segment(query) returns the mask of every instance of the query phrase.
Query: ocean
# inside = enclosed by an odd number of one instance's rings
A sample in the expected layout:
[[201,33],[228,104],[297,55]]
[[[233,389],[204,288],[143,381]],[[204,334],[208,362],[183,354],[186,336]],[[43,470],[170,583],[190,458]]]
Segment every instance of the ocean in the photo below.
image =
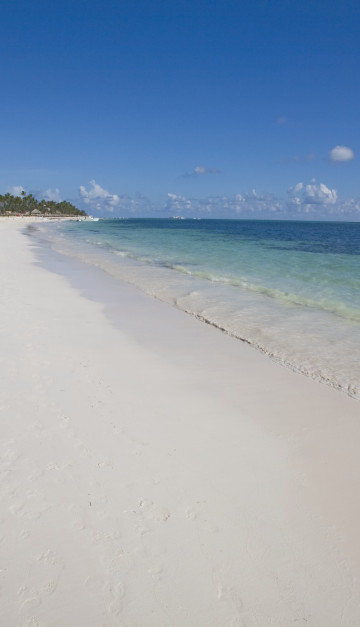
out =
[[171,304],[205,322],[213,325],[240,340],[245,341],[286,367],[339,389],[356,398],[360,398],[360,223],[185,219],[102,219],[98,221],[64,221],[38,224],[33,234],[60,253],[75,257],[88,264],[99,267],[117,279],[131,283],[151,296]]

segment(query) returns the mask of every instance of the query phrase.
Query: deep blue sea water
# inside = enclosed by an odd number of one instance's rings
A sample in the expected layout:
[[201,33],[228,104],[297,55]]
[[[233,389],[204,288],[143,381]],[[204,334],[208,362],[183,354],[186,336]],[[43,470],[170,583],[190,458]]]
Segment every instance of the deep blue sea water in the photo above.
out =
[[253,345],[286,366],[334,386],[360,398],[360,223],[344,223],[224,220],[130,219],[105,220],[97,221],[62,221],[39,227],[38,235],[50,242],[56,250],[102,268],[117,278],[131,283],[153,296],[170,303],[200,318]]

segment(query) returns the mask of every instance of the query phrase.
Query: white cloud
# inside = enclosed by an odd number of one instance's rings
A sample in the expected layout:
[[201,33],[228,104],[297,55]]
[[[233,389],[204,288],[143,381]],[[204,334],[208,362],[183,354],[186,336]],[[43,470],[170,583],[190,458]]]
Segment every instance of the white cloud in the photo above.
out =
[[213,168],[207,168],[203,166],[199,165],[197,166],[196,166],[192,172],[189,172],[183,175],[186,178],[193,177],[197,177],[205,175],[211,175],[220,174],[221,172],[220,170]]
[[207,168],[203,166],[196,166],[194,170],[194,174],[196,175],[213,174],[219,174],[220,172],[220,170],[213,168]]
[[[44,200],[57,202],[61,202],[62,199],[60,195],[60,191],[57,187],[54,191],[49,188],[45,190],[37,189],[32,189],[26,193],[30,193],[38,200]],[[21,196],[24,191],[24,187],[20,185],[18,186],[14,186],[9,189],[10,193],[15,196]]]
[[193,208],[194,212],[211,214],[215,217],[237,218],[270,217],[282,216],[284,204],[278,199],[270,193],[266,193],[258,194],[255,189],[250,192],[238,193],[232,196],[220,196],[212,197],[202,200],[193,201]]
[[326,218],[339,212],[339,204],[336,190],[329,188],[326,184],[322,183],[317,184],[314,178],[309,185],[300,182],[289,188],[288,192],[289,200],[286,209],[293,215],[301,217],[303,215],[316,218]]
[[299,165],[310,162],[314,161],[317,157],[315,156],[317,155],[312,152],[310,152],[305,155],[295,155],[279,159],[279,163],[285,165],[290,165],[299,164]]
[[305,190],[305,198],[304,200],[305,204],[332,204],[336,203],[337,199],[337,192],[333,189],[329,189],[325,184],[321,183],[318,185],[314,184],[310,185],[306,185]]
[[156,204],[141,193],[137,193],[133,198],[126,195],[111,194],[108,190],[104,189],[93,180],[90,184],[90,190],[81,185],[80,193],[83,200],[85,209],[97,209],[105,215],[108,211],[113,212],[117,215],[132,217],[158,217],[181,216],[190,218],[194,217],[260,219],[295,219],[328,220],[360,220],[360,199],[352,199],[345,201],[338,198],[337,191],[324,183],[319,183],[314,178],[308,183],[300,181],[288,189],[288,199],[278,197],[268,192],[259,193],[254,189],[248,192],[244,191],[230,196],[224,195],[195,198],[189,198],[173,192],[168,193],[164,202]]
[[355,155],[352,149],[348,147],[338,145],[331,150],[329,154],[331,160],[335,162],[344,162],[349,161],[353,159]]
[[20,185],[18,186],[14,186],[9,188],[9,193],[14,196],[21,196],[23,191],[25,191],[23,187]]
[[54,191],[49,188],[40,194],[43,199],[45,200],[57,202],[61,202],[60,190],[57,187]]
[[351,199],[340,203],[338,208],[338,212],[343,218],[352,219],[360,219],[360,199]]
[[90,181],[91,188],[88,192],[84,186],[80,186],[80,194],[83,200],[86,204],[99,211],[104,210],[112,212],[114,208],[120,206],[122,198],[116,194],[112,194],[98,184],[97,184],[95,180]]
[[288,201],[266,192],[259,194],[254,190],[237,194],[232,196],[223,196],[209,197],[202,200],[192,199],[192,205],[193,215],[208,217],[274,219],[301,219],[324,220],[360,220],[360,199],[339,200],[336,190],[330,188],[322,182],[318,184],[313,179],[309,185],[300,182],[291,187],[288,192],[289,197]]
[[167,193],[168,199],[163,208],[165,210],[172,213],[179,213],[183,214],[192,211],[192,204],[191,200],[184,197],[180,195],[177,195],[173,193]]

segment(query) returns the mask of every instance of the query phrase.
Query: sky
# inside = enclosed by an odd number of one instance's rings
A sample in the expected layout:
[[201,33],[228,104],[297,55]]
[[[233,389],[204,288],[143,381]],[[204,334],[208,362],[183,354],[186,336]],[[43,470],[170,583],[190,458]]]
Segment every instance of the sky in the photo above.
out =
[[360,144],[360,3],[356,0],[77,0],[2,0],[0,7],[0,85],[0,193],[20,193],[23,189],[40,199],[67,200],[96,216],[172,216],[241,218],[322,219],[360,220],[360,187],[359,166]]

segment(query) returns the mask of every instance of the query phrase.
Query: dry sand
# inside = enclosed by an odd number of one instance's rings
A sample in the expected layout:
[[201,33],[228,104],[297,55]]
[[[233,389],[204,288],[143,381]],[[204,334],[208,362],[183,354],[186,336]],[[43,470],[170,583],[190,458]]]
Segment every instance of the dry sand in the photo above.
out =
[[360,626],[360,455],[360,402],[279,366],[246,345],[101,273],[82,267],[70,260],[48,261],[57,274],[37,262],[32,242],[20,230],[21,221],[0,221],[1,293],[0,336],[1,347],[0,530],[0,624],[6,627],[287,627],[291,625],[321,627]]

